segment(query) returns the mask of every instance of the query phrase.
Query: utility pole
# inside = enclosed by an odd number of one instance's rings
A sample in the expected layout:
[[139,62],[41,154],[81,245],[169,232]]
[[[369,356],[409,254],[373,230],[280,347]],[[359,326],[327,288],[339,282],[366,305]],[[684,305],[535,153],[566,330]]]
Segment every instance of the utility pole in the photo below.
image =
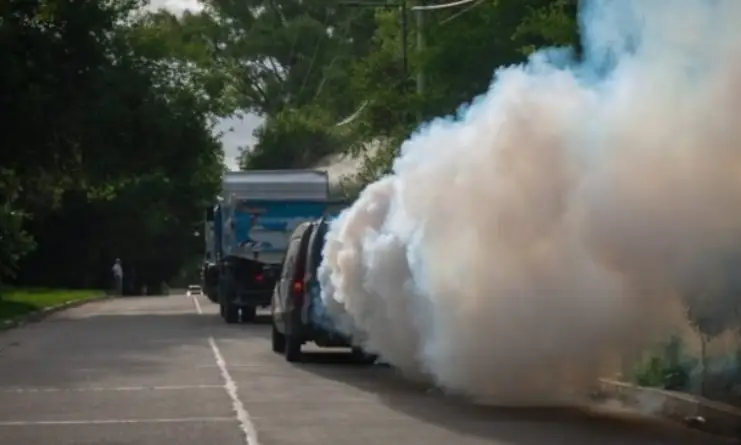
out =
[[[425,11],[419,9],[415,9],[416,23],[416,49],[418,60],[417,67],[416,90],[418,98],[417,122],[420,123],[424,120],[424,111],[422,105],[425,102],[421,99],[425,91],[425,71],[424,62],[421,58],[424,52],[426,46],[425,33]],[[419,0],[418,6],[424,6],[424,0]]]
[[401,38],[402,40],[401,44],[402,48],[403,66],[403,70],[405,82],[406,83],[408,76],[409,71],[408,66],[408,15],[407,0],[401,0],[401,18],[402,34]]
[[[424,0],[416,0],[416,5],[410,8],[407,0],[398,0],[398,2],[392,2],[380,0],[362,1],[345,0],[340,2],[341,5],[352,7],[397,8],[401,10],[401,23],[402,33],[401,38],[404,84],[405,86],[409,76],[408,47],[408,10],[410,9],[415,13],[416,23],[416,50],[418,55],[422,55],[426,47],[425,28],[425,19],[424,14],[429,11],[436,11],[468,5],[461,13],[465,12],[482,3],[484,0],[454,0],[446,3],[426,5]],[[416,86],[417,94],[421,95],[425,93],[426,87],[426,78],[424,69],[421,65],[417,67]],[[450,17],[445,21],[449,21],[460,15],[460,13]],[[421,121],[422,115],[421,110],[417,118]]]
[[[406,80],[409,72],[408,53],[408,34],[409,30],[408,17],[408,0],[400,0],[397,2],[392,2],[380,0],[370,1],[357,1],[347,0],[340,2],[340,5],[351,7],[398,8],[401,10],[401,24],[402,32],[401,39],[403,66],[403,72]],[[425,19],[424,14],[429,11],[443,10],[468,5],[467,11],[475,6],[482,3],[482,0],[458,0],[440,4],[426,5],[424,0],[417,0],[417,4],[410,9],[415,13],[416,23],[416,48],[417,54],[422,54],[426,47],[425,30]],[[417,80],[417,92],[422,95],[425,91],[426,85],[426,79],[424,71],[422,67],[418,67]]]
[[[442,4],[426,5],[426,0],[418,0],[418,4],[412,8],[416,16],[416,22],[417,52],[420,56],[424,51],[426,47],[425,28],[425,18],[424,14],[429,11],[443,10],[451,8],[455,8],[463,6],[468,6],[464,10],[448,18],[444,22],[454,19],[461,14],[470,10],[482,3],[482,0],[460,0]],[[417,75],[417,94],[424,94],[426,86],[426,79],[424,67],[419,65]]]
[[[426,47],[424,10],[419,9],[415,9],[416,19],[416,24],[417,54],[422,55]],[[421,95],[424,94],[425,86],[425,73],[423,64],[421,64],[416,68],[418,69],[417,76],[417,93]],[[420,0],[420,6],[424,6],[424,0]]]
[[398,2],[378,1],[353,1],[341,1],[338,5],[349,7],[382,8],[399,8],[401,15],[401,44],[403,71],[405,83],[409,75],[408,50],[408,13],[409,9],[408,4],[408,0],[401,0]]

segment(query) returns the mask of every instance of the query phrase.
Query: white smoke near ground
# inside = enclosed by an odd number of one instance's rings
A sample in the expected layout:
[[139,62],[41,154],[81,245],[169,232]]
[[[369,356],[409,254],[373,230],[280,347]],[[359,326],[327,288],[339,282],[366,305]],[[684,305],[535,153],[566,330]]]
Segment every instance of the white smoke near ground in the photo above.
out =
[[714,299],[715,294],[701,291],[721,277],[709,266],[738,252],[741,235],[741,18],[741,0],[600,0],[582,2],[580,16],[585,54],[581,62],[568,62],[568,50],[551,50],[535,53],[526,65],[499,69],[488,93],[460,112],[458,118],[433,121],[404,143],[392,174],[367,187],[356,202],[331,225],[320,273],[323,301],[339,328],[407,373],[426,376],[447,390],[491,397],[502,403],[546,403],[572,401],[584,395],[595,379],[618,371],[619,357],[639,351],[670,329],[677,317],[677,300],[692,291]]

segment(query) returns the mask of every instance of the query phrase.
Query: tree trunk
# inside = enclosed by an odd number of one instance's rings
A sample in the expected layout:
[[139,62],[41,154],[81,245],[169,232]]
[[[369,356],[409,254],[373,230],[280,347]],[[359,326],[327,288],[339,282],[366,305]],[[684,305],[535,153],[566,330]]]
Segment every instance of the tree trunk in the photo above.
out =
[[707,381],[707,336],[703,334],[700,334],[700,395],[704,397],[707,393],[707,387],[706,389]]

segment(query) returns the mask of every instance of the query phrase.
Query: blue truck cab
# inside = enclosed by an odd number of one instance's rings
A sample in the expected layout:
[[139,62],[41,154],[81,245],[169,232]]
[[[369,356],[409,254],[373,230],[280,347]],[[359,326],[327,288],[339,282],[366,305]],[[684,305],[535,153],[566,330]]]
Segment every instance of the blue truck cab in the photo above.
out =
[[211,300],[219,304],[221,317],[228,323],[254,320],[257,308],[270,306],[275,281],[280,277],[281,262],[288,245],[291,233],[302,223],[322,217],[330,204],[329,191],[329,182],[326,172],[307,170],[255,170],[225,173],[222,184],[222,193],[217,202],[207,212],[205,225],[206,251],[202,277],[204,290]]

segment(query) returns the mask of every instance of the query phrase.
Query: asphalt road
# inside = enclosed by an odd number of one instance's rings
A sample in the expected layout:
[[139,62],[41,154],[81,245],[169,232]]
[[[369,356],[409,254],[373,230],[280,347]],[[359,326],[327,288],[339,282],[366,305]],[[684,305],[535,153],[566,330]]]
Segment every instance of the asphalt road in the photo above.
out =
[[504,445],[594,445],[605,444],[644,445],[709,445],[715,440],[667,426],[565,410],[502,409],[473,407],[435,395],[404,381],[388,368],[354,366],[343,353],[319,353],[300,365],[292,365],[270,351],[269,325],[225,325],[216,314],[218,308],[207,300],[178,296],[101,301],[61,313],[41,322],[0,334],[0,445],[160,445],[166,442],[181,445],[326,445],[404,444],[447,445],[499,444]]

